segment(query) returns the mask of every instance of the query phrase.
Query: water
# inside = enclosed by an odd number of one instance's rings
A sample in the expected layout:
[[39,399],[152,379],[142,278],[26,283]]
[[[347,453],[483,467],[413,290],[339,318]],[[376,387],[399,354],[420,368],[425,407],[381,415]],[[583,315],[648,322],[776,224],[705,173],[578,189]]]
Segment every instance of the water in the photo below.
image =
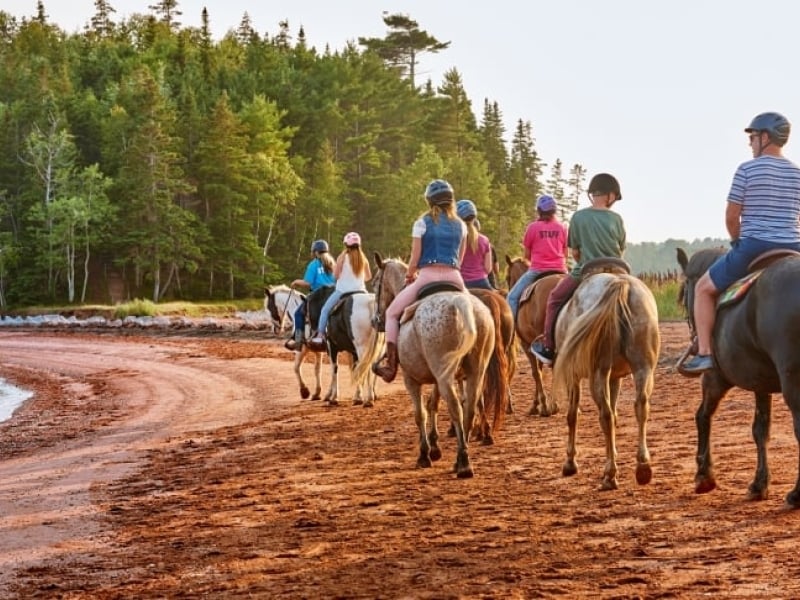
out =
[[16,408],[33,395],[33,392],[21,389],[9,384],[4,380],[0,378],[0,422],[4,421],[10,418]]

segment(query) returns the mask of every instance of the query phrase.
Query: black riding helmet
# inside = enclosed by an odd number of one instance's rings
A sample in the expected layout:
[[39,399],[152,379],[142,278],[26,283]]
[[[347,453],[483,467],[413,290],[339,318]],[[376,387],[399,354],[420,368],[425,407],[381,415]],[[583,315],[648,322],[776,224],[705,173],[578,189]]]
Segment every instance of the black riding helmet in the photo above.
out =
[[614,193],[616,197],[616,200],[621,200],[622,196],[619,183],[615,177],[607,173],[599,173],[592,178],[589,185],[588,190],[589,193],[606,194]]

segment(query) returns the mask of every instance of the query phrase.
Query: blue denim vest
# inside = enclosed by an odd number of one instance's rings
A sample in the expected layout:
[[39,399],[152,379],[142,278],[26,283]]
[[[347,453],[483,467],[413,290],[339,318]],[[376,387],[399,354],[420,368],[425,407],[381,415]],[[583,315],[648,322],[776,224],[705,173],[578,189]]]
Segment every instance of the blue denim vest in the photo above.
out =
[[434,264],[440,264],[459,269],[458,255],[463,233],[460,219],[448,219],[445,215],[440,216],[438,224],[434,222],[430,215],[424,215],[426,230],[421,239],[422,250],[418,265],[419,269]]

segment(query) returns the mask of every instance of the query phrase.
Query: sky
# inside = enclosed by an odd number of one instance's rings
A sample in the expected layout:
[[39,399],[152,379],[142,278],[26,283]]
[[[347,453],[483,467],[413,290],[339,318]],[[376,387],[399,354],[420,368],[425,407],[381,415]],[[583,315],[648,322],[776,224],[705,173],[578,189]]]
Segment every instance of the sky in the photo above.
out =
[[[726,197],[737,165],[752,157],[744,129],[757,113],[779,111],[800,128],[800,79],[797,75],[800,52],[800,1],[780,0],[758,3],[746,0],[676,0],[658,3],[636,0],[495,0],[489,3],[448,0],[293,0],[285,2],[254,2],[250,0],[178,0],[182,26],[199,26],[203,6],[208,10],[212,33],[217,39],[238,26],[246,12],[257,32],[271,36],[278,32],[278,22],[287,20],[293,36],[303,27],[308,45],[322,53],[327,45],[334,51],[361,37],[384,37],[387,33],[382,13],[409,15],[425,31],[450,47],[440,53],[421,55],[417,83],[442,84],[444,72],[454,68],[459,72],[479,123],[485,99],[498,104],[510,138],[518,120],[531,123],[537,151],[548,166],[560,158],[566,174],[574,164],[581,164],[589,175],[607,171],[619,178],[624,198],[613,207],[624,218],[629,243],[728,237],[724,224]],[[80,32],[94,13],[94,0],[43,0],[50,22],[69,32]],[[118,21],[135,13],[147,13],[156,0],[109,0]],[[36,14],[36,0],[3,0],[1,9],[19,18]],[[799,140],[790,139],[785,148],[786,157],[800,162]]]

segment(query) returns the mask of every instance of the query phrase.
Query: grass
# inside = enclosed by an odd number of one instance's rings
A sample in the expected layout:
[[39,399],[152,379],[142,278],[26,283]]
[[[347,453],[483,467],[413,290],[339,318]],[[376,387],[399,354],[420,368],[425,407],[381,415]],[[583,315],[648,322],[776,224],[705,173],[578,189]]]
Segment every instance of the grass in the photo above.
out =
[[659,321],[670,321],[683,320],[685,317],[682,307],[678,304],[678,296],[680,283],[676,281],[650,284],[650,288],[654,295],[658,309]]
[[172,302],[156,303],[146,299],[135,299],[124,303],[113,305],[88,304],[84,305],[48,306],[35,306],[9,311],[10,314],[25,316],[48,314],[74,315],[84,317],[90,315],[95,315],[123,319],[128,316],[185,316],[193,318],[206,317],[226,317],[233,316],[238,312],[263,310],[263,298],[251,298],[226,301],[219,301],[204,303],[178,301]]

